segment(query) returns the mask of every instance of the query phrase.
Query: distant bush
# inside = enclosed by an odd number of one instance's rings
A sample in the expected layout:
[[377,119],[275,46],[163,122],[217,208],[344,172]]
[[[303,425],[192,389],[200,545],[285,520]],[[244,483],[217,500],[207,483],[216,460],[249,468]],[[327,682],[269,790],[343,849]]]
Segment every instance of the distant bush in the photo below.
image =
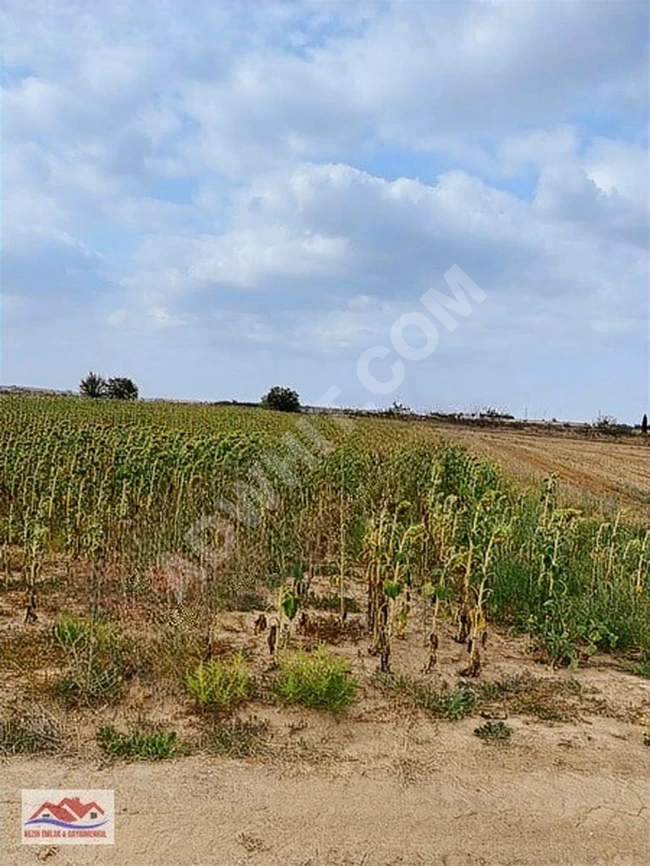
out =
[[130,378],[122,377],[114,377],[107,380],[99,374],[91,372],[80,382],[79,391],[82,396],[93,398],[98,398],[107,397],[111,399],[130,400],[137,400],[139,393],[138,388]]
[[399,417],[408,416],[413,414],[412,409],[408,406],[400,403],[396,400],[394,400],[392,405],[386,409],[380,410],[378,414],[381,416],[392,417]]
[[129,400],[137,400],[139,393],[138,388],[130,378],[122,377],[115,377],[109,379],[106,386],[106,393],[108,397],[112,399]]
[[80,382],[79,391],[82,396],[93,398],[100,398],[106,395],[107,385],[106,381],[101,375],[91,372]]
[[286,387],[274,386],[269,391],[262,399],[261,404],[266,408],[286,412],[299,412],[301,407],[298,393],[296,391]]

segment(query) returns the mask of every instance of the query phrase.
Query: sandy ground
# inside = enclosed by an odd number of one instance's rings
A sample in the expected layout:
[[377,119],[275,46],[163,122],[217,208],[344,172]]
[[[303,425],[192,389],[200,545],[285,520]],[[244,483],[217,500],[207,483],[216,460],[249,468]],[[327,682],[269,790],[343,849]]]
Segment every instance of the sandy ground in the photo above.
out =
[[[643,743],[643,719],[650,708],[650,683],[602,662],[573,671],[550,671],[524,657],[512,640],[494,634],[489,676],[499,678],[523,669],[554,682],[579,681],[581,688],[573,721],[545,722],[527,715],[508,715],[512,738],[505,744],[483,743],[472,732],[483,721],[478,713],[455,723],[397,707],[374,692],[368,692],[340,719],[313,711],[256,704],[245,709],[271,725],[275,747],[269,755],[244,761],[201,754],[168,762],[106,765],[88,743],[74,755],[48,758],[11,758],[0,764],[0,829],[3,847],[2,866],[29,864],[113,864],[121,866],[452,866],[646,866],[650,861],[650,748]],[[20,843],[20,788],[113,788],[116,805],[115,846],[34,848]],[[180,730],[194,719],[183,705],[161,705],[168,725]],[[92,730],[107,719],[103,710],[100,718],[86,718],[83,727]],[[405,642],[401,664],[414,655]],[[455,659],[455,644],[443,666]]]
[[[0,866],[106,864],[117,866],[439,866],[646,866],[650,861],[650,748],[643,743],[644,723],[650,715],[650,681],[623,671],[616,659],[596,658],[577,670],[550,671],[524,652],[524,639],[493,632],[486,652],[485,677],[493,681],[521,672],[555,683],[546,700],[557,701],[565,721],[550,722],[514,711],[506,717],[513,734],[506,744],[484,743],[473,732],[483,722],[479,713],[459,721],[438,720],[396,704],[368,684],[368,675],[377,664],[354,645],[336,645],[336,652],[349,658],[364,685],[358,700],[340,720],[319,712],[254,703],[243,711],[269,723],[274,744],[270,754],[240,761],[202,753],[161,763],[105,764],[93,738],[101,724],[124,724],[128,713],[140,713],[188,736],[199,722],[189,702],[136,689],[121,705],[69,717],[66,725],[80,739],[73,749],[55,757],[13,757],[0,762]],[[109,788],[116,792],[115,846],[27,846],[20,842],[20,792],[22,788]],[[219,634],[229,634],[238,646],[255,648],[251,627],[255,614],[225,613],[218,615]],[[395,644],[395,669],[416,672],[423,652],[414,635]],[[446,635],[442,643],[437,678],[450,680],[466,653]],[[562,703],[560,683],[571,680],[581,685],[573,707]],[[14,692],[17,683],[5,681],[0,691]]]
[[[413,726],[405,733],[394,728],[382,744],[393,754],[388,766],[348,749],[334,762],[279,766],[222,759],[188,758],[165,764],[129,764],[108,768],[56,759],[13,759],[1,766],[3,866],[49,862],[56,866],[71,864],[119,864],[123,866],[281,866],[457,866],[629,866],[647,866],[650,856],[649,752],[623,723],[608,720],[592,730],[574,726],[541,727],[513,719],[513,742],[506,746],[485,745],[471,734],[475,721],[467,720],[452,726]],[[115,789],[116,806],[115,846],[43,848],[19,844],[20,789],[24,787],[86,787]],[[379,742],[365,730],[364,742]]]

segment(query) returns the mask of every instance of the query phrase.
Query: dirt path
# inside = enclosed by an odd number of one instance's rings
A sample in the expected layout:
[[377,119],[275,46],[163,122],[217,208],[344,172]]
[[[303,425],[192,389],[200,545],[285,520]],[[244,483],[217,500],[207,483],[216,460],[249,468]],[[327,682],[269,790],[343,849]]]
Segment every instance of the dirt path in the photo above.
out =
[[45,859],[54,866],[73,864],[117,864],[125,866],[377,866],[641,866],[650,862],[649,748],[642,746],[638,727],[610,719],[594,718],[591,725],[540,725],[513,718],[513,741],[507,746],[486,745],[472,735],[475,719],[456,724],[396,726],[378,737],[371,723],[355,742],[374,742],[372,754],[360,752],[351,742],[334,761],[273,764],[193,757],[162,764],[130,764],[106,768],[67,759],[11,760],[0,765],[4,866],[41,863],[46,850],[19,844],[20,788],[57,787],[113,788],[116,794],[116,841],[114,847],[58,847]]

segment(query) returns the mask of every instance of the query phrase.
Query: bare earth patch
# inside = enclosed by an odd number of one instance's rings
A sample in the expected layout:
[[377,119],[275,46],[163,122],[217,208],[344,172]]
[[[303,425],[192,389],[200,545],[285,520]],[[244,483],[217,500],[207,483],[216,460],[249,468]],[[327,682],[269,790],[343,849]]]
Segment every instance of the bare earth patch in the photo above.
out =
[[591,866],[647,864],[649,849],[648,749],[634,742],[626,725],[604,719],[588,730],[575,726],[545,729],[515,721],[513,743],[503,748],[485,745],[471,734],[471,720],[437,730],[415,725],[404,731],[394,727],[380,733],[376,725],[364,726],[365,749],[355,750],[353,741],[338,761],[287,767],[297,772],[280,773],[272,766],[241,761],[190,758],[164,764],[133,764],[104,768],[54,759],[12,760],[2,767],[2,818],[6,865],[36,864],[39,849],[19,845],[19,794],[22,787],[91,787],[116,789],[116,846],[99,848],[60,847],[50,861],[57,864],[128,864],[132,866],[189,866],[251,864],[267,866],[384,866],[476,864],[498,866]]
[[[367,641],[350,640],[336,644],[331,650],[349,661],[362,686],[358,699],[342,717],[253,700],[237,714],[243,720],[253,718],[264,737],[264,748],[252,749],[250,757],[235,759],[200,750],[190,757],[158,762],[110,763],[99,753],[94,733],[104,723],[125,727],[140,718],[175,729],[183,739],[199,735],[201,724],[190,701],[135,681],[119,705],[54,712],[69,745],[56,756],[14,756],[0,763],[3,865],[37,864],[44,857],[53,864],[122,864],[145,866],[438,866],[647,866],[650,850],[650,749],[643,741],[645,717],[650,709],[650,681],[625,672],[608,657],[596,658],[576,671],[547,669],[530,657],[526,640],[491,631],[483,677],[471,684],[482,696],[471,714],[457,722],[435,717],[373,685],[377,659],[367,655]],[[33,847],[20,845],[20,789],[41,787],[114,788],[116,801],[116,841],[114,847]],[[248,654],[254,669],[261,673],[269,666],[265,638],[253,632],[258,611],[217,613],[212,624],[213,636]],[[442,638],[437,669],[425,681],[435,687],[456,685],[466,649],[451,641],[451,628]],[[425,649],[416,627],[405,640],[395,640],[394,665],[400,674],[419,679]],[[505,719],[512,734],[506,743],[484,743],[473,732],[486,719]],[[16,671],[2,693],[10,696],[26,679]],[[312,617],[334,617],[321,611]]]

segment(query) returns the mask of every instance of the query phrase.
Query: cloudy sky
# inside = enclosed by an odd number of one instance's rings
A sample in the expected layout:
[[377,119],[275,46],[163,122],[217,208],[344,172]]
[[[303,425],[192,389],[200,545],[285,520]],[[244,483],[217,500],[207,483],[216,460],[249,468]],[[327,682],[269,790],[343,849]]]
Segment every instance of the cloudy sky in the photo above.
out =
[[[403,401],[416,408],[465,409],[494,405],[521,415],[593,420],[598,411],[636,422],[648,405],[648,3],[631,0],[238,0],[110,0],[4,0],[2,99],[2,382],[73,389],[88,369],[135,378],[143,395],[203,399],[257,399],[271,384],[291,384],[308,403],[337,385],[343,405]],[[404,361],[404,378],[395,392],[382,397],[369,393],[357,378],[357,359],[370,346],[391,350],[371,366],[376,379],[387,379],[397,355],[390,342],[391,327],[400,314],[425,311],[418,299],[431,286],[450,295],[443,274],[457,264],[487,295],[452,333],[440,327],[438,348],[425,360]],[[417,347],[424,336],[413,327],[404,334]]]

